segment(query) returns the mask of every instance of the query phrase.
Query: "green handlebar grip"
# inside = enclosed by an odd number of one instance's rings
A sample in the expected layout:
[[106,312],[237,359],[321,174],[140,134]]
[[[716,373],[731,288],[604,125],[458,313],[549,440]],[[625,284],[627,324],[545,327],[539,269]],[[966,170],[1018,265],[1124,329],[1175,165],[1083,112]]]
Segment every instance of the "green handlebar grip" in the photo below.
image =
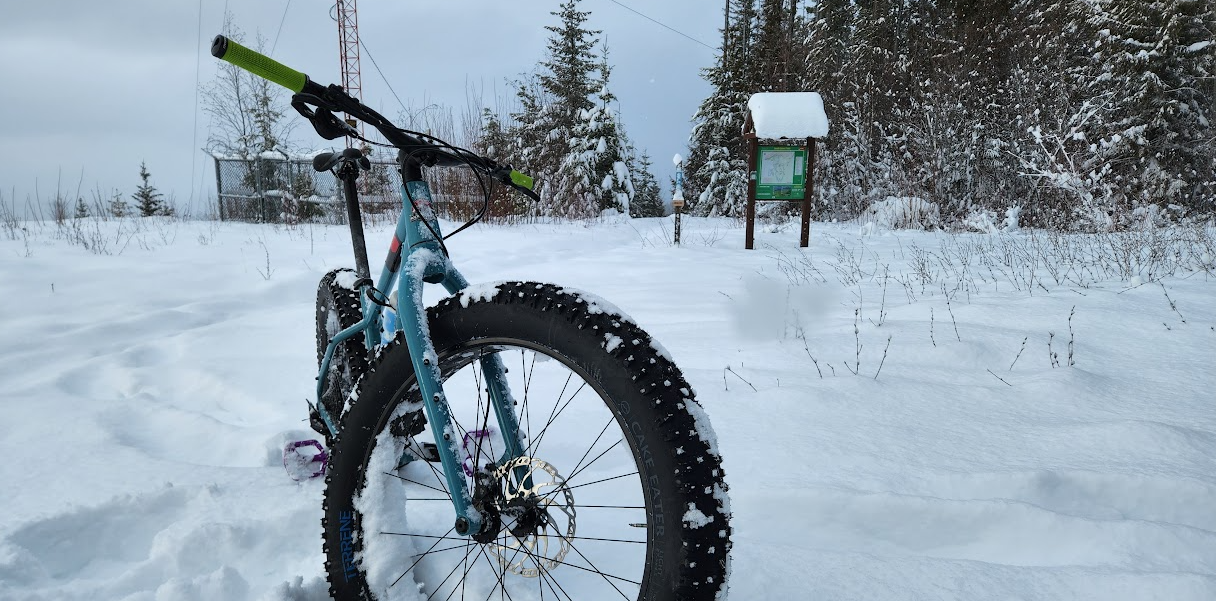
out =
[[227,61],[234,65],[298,93],[302,91],[308,79],[306,75],[283,65],[275,60],[243,46],[222,35],[217,35],[213,41],[211,51],[213,56]]
[[510,176],[511,181],[516,185],[527,189],[532,190],[534,185],[534,179],[518,171],[512,170]]

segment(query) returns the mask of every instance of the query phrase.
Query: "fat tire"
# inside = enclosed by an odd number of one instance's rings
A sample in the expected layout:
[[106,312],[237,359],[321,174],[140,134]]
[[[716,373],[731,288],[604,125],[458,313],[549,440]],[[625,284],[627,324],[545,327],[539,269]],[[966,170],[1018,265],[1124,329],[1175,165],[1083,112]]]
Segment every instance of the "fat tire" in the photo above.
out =
[[[354,271],[345,267],[327,272],[318,285],[316,305],[316,335],[318,367],[322,361],[330,340],[337,332],[356,324],[362,319],[359,292],[343,285],[342,281],[354,281]],[[335,421],[340,418],[346,401],[358,382],[369,369],[368,353],[361,336],[356,336],[337,346],[328,370],[325,387],[321,394],[320,402]],[[323,425],[318,423],[320,419],[314,419],[314,428],[327,437],[327,443],[332,443]]]
[[[713,436],[691,389],[674,363],[652,343],[651,337],[632,321],[581,295],[546,284],[508,281],[491,290],[451,296],[428,310],[429,328],[442,367],[459,359],[460,351],[480,340],[520,341],[545,350],[600,388],[628,439],[643,482],[649,538],[640,599],[646,601],[707,601],[726,598],[730,543],[730,511],[720,458],[710,444]],[[358,387],[358,394],[343,419],[326,480],[322,521],[326,569],[332,597],[337,601],[373,600],[360,561],[363,535],[355,501],[366,482],[365,469],[377,439],[399,401],[393,397],[415,380],[406,347],[398,340],[383,348]],[[697,520],[688,519],[693,509],[701,513]]]

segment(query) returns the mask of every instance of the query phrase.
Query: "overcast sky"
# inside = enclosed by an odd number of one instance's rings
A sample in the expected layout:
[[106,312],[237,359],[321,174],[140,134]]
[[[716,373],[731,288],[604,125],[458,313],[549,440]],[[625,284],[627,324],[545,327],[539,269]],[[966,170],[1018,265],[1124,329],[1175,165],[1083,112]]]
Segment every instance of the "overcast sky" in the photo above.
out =
[[[271,56],[323,83],[339,82],[337,24],[331,18],[330,0],[287,0],[179,0],[40,0],[33,2],[5,2],[0,25],[0,104],[6,113],[0,121],[0,190],[6,200],[22,205],[38,190],[45,201],[59,185],[73,196],[81,180],[87,201],[98,186],[108,194],[116,188],[128,197],[139,183],[139,163],[145,160],[155,185],[182,205],[214,197],[214,164],[200,150],[208,136],[210,121],[197,102],[196,85],[213,81],[217,62],[209,54],[210,39],[220,31],[225,6],[249,37],[259,32],[276,45]],[[401,100],[412,109],[438,102],[462,111],[470,84],[483,90],[484,101],[492,107],[494,94],[509,94],[505,81],[531,70],[545,54],[545,44],[559,0],[521,0],[511,3],[491,0],[362,0],[358,3],[361,38]],[[692,115],[709,90],[699,71],[713,62],[715,51],[673,33],[609,0],[581,0],[581,9],[591,11],[589,26],[604,32],[614,69],[611,82],[629,136],[651,154],[661,183],[672,174],[671,155],[684,152]],[[722,21],[721,3],[691,0],[619,1],[716,48]],[[362,59],[363,100],[395,120],[401,108],[366,55]],[[295,133],[298,143],[327,147],[302,120]]]

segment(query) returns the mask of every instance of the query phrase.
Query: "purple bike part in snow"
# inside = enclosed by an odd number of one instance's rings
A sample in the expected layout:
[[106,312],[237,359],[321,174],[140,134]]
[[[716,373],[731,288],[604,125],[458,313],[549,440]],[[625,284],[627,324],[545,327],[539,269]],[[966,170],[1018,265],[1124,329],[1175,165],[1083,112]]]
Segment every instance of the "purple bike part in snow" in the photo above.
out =
[[472,466],[473,456],[468,450],[468,445],[471,438],[475,438],[478,443],[489,436],[492,430],[488,429],[467,431],[463,436],[462,447],[465,453],[465,459],[462,463],[463,470],[469,478],[474,475],[474,466]]
[[[300,458],[292,462],[297,466],[302,466],[308,463],[315,463],[319,464],[315,471],[307,474],[306,478],[314,478],[324,475],[327,468],[328,454],[319,441],[312,439],[292,442],[285,447],[283,453],[283,466],[293,480],[300,481],[299,472],[293,473],[289,463],[292,456]],[[298,450],[303,447],[314,447],[317,452],[306,462],[298,460],[304,458],[304,454]]]

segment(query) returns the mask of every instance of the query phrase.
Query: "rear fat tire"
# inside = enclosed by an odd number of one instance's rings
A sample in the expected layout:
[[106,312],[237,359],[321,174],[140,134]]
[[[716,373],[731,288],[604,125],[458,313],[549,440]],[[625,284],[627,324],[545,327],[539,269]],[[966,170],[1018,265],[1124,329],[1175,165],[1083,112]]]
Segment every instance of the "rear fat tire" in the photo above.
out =
[[[428,310],[430,329],[445,379],[457,368],[471,361],[468,350],[491,343],[512,344],[543,351],[586,380],[606,402],[632,451],[645,500],[647,543],[639,598],[646,601],[709,600],[724,598],[729,567],[730,515],[720,457],[711,449],[709,425],[693,415],[703,415],[679,369],[651,344],[651,337],[628,319],[589,304],[584,298],[547,284],[504,283],[492,294],[454,295]],[[377,599],[365,579],[362,553],[364,538],[377,535],[361,531],[362,516],[355,505],[369,477],[388,477],[365,472],[377,439],[400,404],[418,398],[408,352],[403,343],[395,342],[385,348],[358,387],[358,395],[343,419],[326,480],[323,522],[327,574],[333,598],[341,601]]]
[[[342,285],[341,281],[354,281],[354,270],[342,268],[329,271],[318,284],[316,307],[316,334],[318,366],[322,361],[329,342],[336,333],[360,322],[362,318],[359,292]],[[342,413],[345,402],[359,380],[369,370],[368,353],[362,336],[356,336],[344,342],[336,348],[328,369],[325,387],[319,400],[336,424]],[[328,437],[328,432],[318,431]]]

